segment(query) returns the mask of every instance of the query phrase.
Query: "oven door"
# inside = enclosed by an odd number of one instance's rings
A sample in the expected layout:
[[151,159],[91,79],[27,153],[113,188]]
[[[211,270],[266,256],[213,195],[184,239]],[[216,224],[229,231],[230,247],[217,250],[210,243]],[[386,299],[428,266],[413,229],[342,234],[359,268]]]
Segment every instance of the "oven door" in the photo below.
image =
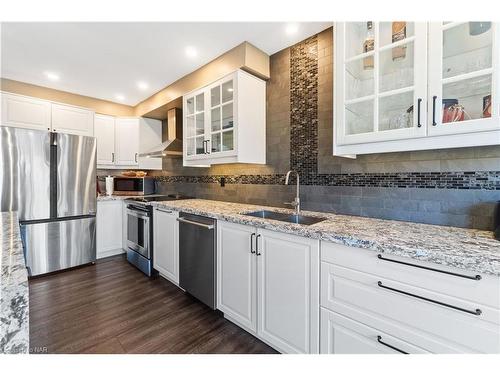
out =
[[150,219],[149,212],[130,205],[127,208],[127,245],[129,249],[137,252],[148,259],[150,259]]

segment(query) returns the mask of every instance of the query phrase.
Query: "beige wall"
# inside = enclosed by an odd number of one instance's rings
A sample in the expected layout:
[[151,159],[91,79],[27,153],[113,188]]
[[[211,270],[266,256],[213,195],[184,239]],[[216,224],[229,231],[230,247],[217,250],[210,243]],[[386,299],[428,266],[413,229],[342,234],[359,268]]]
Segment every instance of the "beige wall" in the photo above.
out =
[[0,85],[0,89],[4,91],[38,98],[88,108],[92,109],[97,113],[116,116],[134,116],[134,109],[133,107],[112,102],[62,91],[12,80],[1,78]]
[[193,90],[206,85],[240,68],[248,71],[265,79],[269,78],[269,56],[252,45],[246,42],[244,42],[205,65],[191,73],[183,77],[137,105],[135,108],[135,116],[142,116],[159,108]]

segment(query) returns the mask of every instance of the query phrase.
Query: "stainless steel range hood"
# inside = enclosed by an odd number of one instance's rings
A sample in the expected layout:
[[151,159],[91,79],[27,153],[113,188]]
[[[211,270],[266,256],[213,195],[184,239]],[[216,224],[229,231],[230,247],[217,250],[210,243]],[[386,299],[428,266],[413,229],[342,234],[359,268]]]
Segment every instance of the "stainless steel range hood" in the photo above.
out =
[[176,156],[174,157],[182,156],[183,151],[182,136],[182,111],[178,108],[173,108],[167,112],[167,140],[156,146],[144,153],[138,155],[142,157],[153,157]]

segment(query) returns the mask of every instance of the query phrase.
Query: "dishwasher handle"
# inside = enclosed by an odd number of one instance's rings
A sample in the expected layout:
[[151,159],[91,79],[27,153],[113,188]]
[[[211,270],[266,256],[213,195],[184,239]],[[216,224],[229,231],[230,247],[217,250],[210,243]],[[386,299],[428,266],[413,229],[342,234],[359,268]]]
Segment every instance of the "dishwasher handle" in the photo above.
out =
[[177,218],[176,220],[181,223],[191,224],[194,225],[210,230],[214,229],[214,225],[210,225],[194,221],[183,218]]

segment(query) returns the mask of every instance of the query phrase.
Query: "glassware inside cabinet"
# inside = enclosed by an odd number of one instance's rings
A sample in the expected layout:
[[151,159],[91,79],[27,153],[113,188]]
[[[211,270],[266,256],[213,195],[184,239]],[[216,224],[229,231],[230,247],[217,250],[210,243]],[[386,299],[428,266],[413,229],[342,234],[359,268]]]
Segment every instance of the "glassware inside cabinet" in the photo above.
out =
[[477,24],[483,25],[490,23],[480,22],[466,22],[444,29],[443,34],[443,55],[442,74],[443,78],[447,78],[478,71],[492,67],[492,41],[493,35],[492,28],[484,26],[481,29]]
[[382,50],[379,54],[379,63],[380,67],[379,76],[379,92],[383,92],[414,86],[414,42],[410,42],[399,47],[404,47],[405,55],[402,57],[395,59],[393,57],[393,49],[388,49]]
[[401,129],[413,127],[414,109],[413,105],[414,95],[413,91],[409,91],[404,93],[386,96],[379,98],[379,131],[383,131]]

